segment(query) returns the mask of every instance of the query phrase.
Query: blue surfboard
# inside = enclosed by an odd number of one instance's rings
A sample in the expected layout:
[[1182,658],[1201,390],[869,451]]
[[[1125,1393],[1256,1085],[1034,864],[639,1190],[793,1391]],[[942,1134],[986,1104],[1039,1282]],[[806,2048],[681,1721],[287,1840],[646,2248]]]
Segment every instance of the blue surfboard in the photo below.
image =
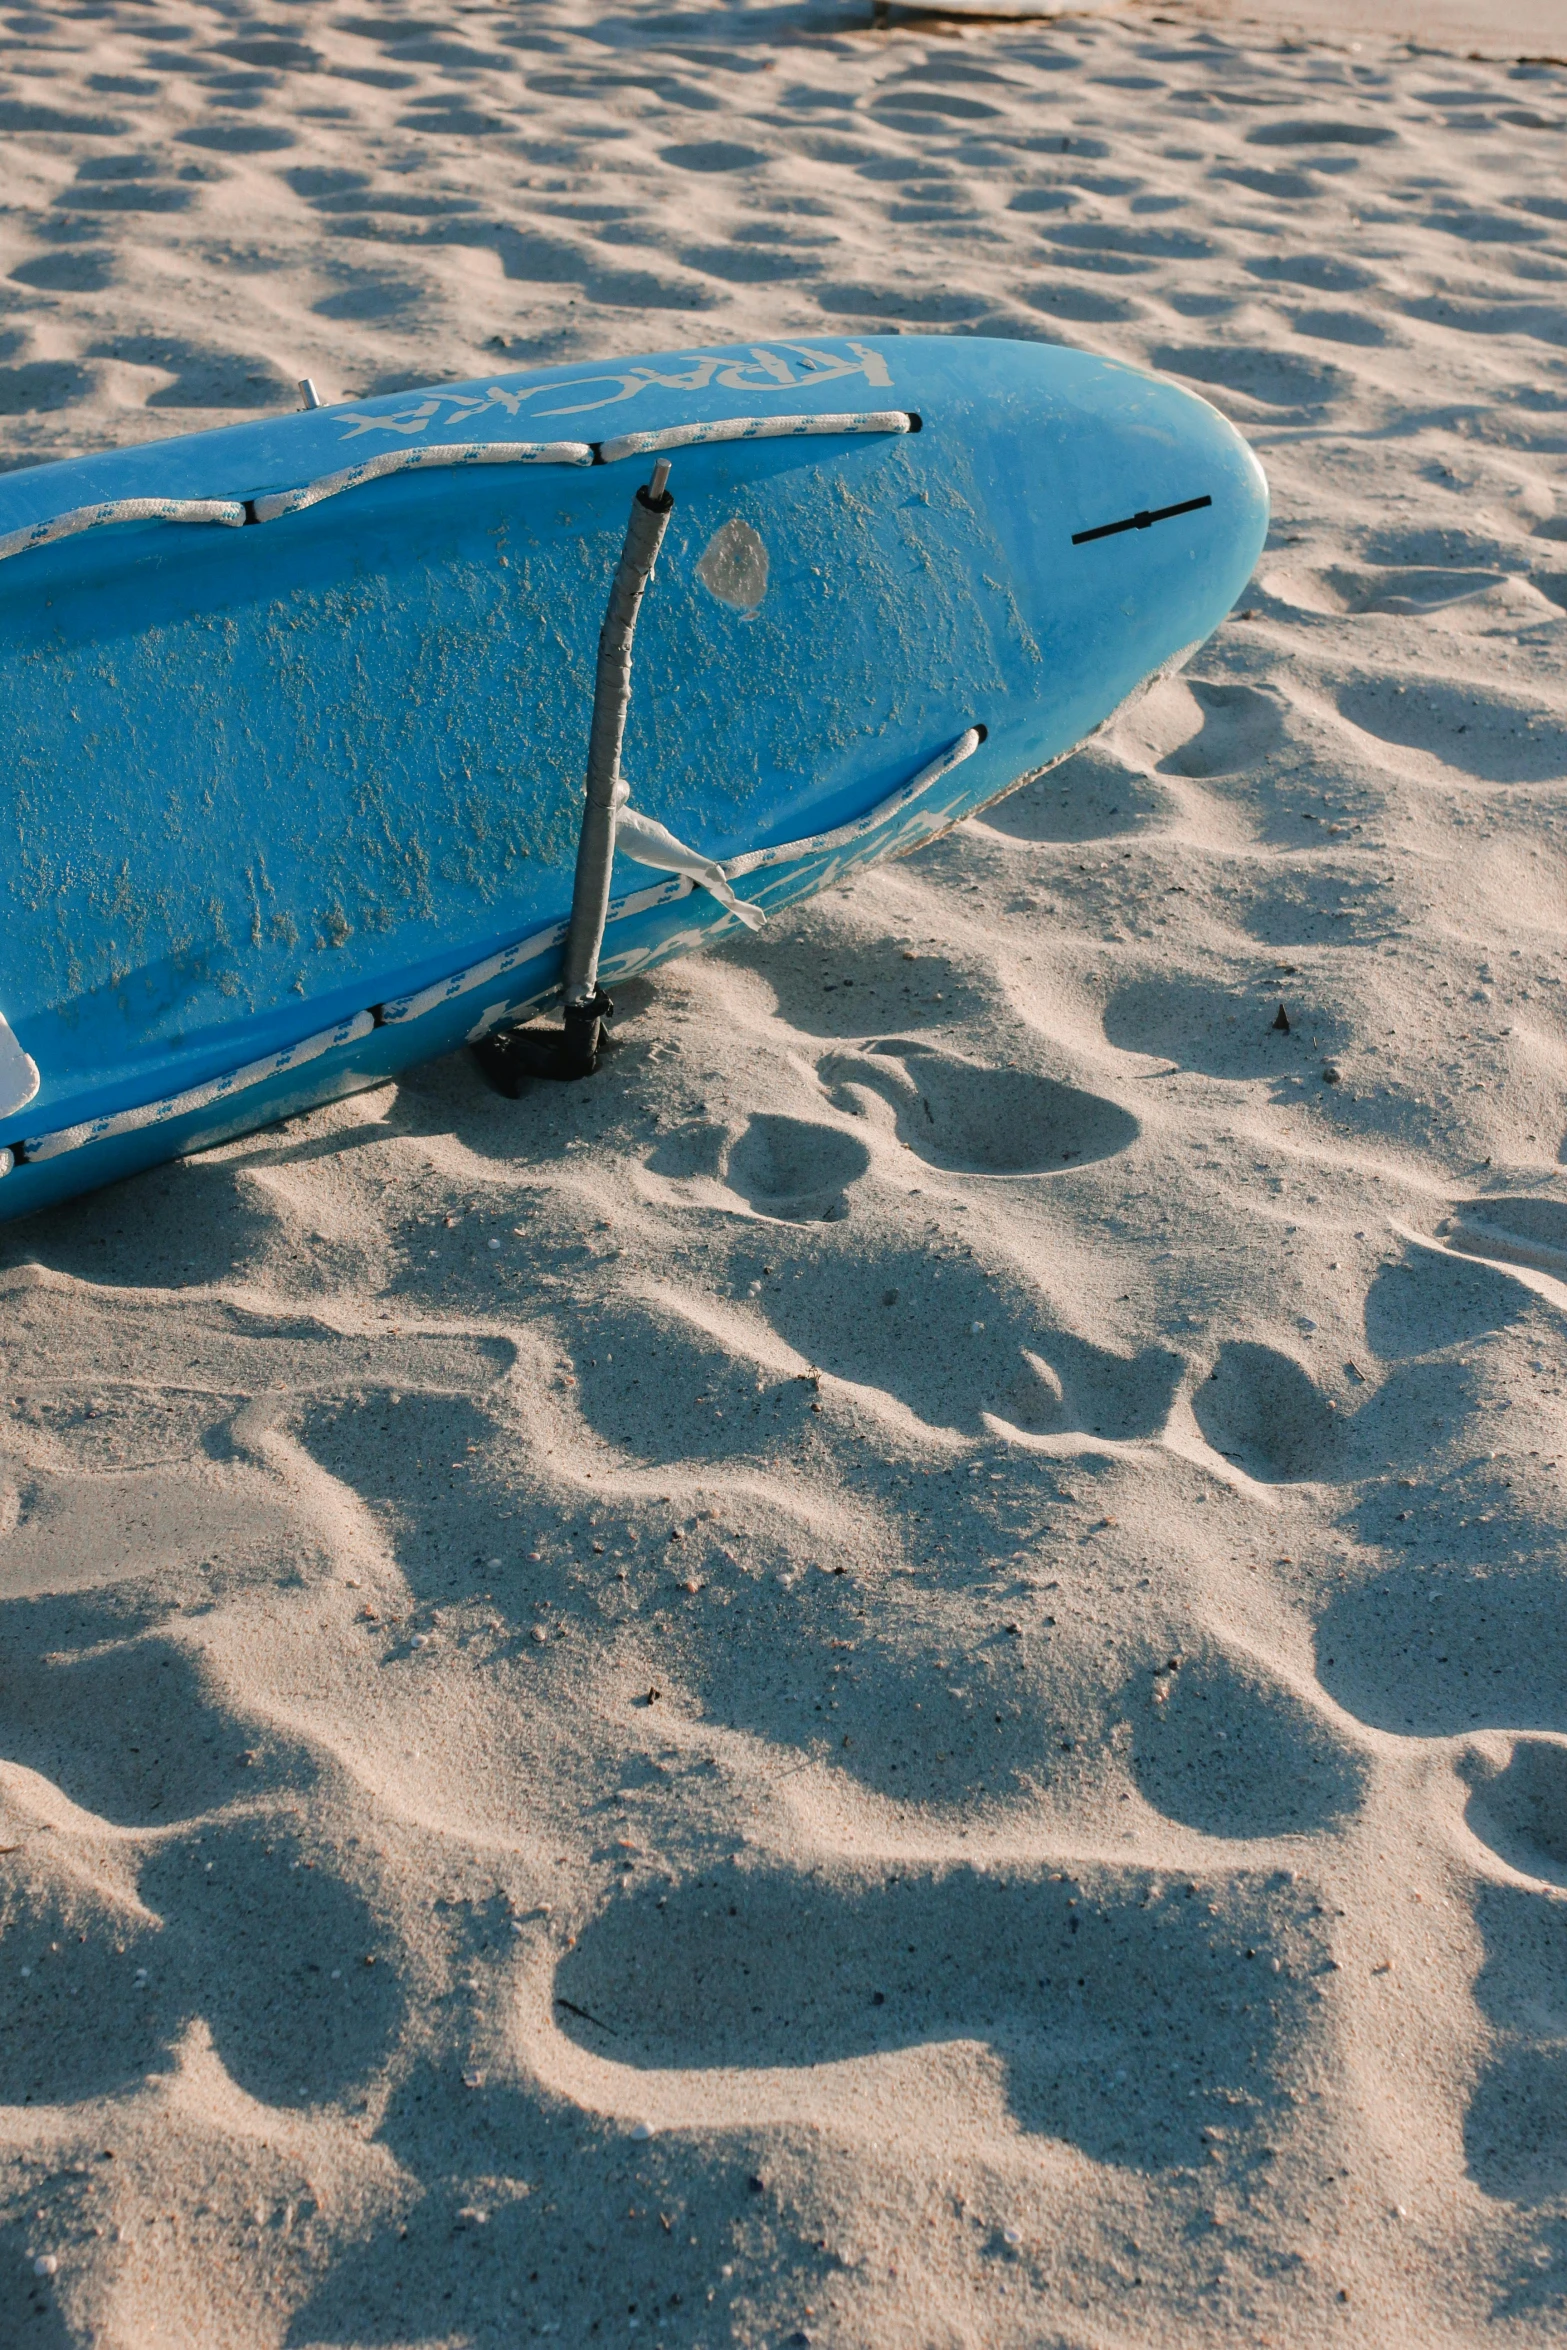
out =
[[905,337],[784,340],[481,377],[14,472],[0,480],[0,701],[7,731],[0,951],[0,1216],[14,1216],[360,1087],[536,1012],[557,996],[583,793],[597,638],[632,496],[662,453],[676,502],[641,617],[623,764],[644,829],[619,836],[600,974],[608,984],[752,924],[858,864],[910,849],[1067,753],[1211,632],[1244,586],[1264,540],[1268,496],[1259,464],[1230,424],[1196,395],[1126,365],[1036,343]]

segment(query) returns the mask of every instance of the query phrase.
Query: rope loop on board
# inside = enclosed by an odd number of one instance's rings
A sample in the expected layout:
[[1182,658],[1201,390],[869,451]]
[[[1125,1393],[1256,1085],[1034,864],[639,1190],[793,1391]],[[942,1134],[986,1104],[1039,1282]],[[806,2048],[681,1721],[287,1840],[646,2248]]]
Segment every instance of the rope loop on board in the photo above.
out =
[[344,492],[400,472],[514,463],[589,467],[593,461],[592,449],[586,442],[558,441],[545,443],[502,442],[442,445],[382,452],[292,490],[259,496],[248,502],[255,521],[262,524],[304,510]]
[[829,435],[903,435],[920,430],[922,418],[911,412],[875,412],[738,418],[624,434],[600,443],[600,460],[604,463],[691,447],[744,441]]
[[825,435],[902,435],[920,430],[921,418],[912,412],[885,411],[814,416],[741,417],[622,435],[601,444],[579,441],[458,443],[388,450],[294,488],[231,499],[126,498],[80,507],[0,536],[0,561],[102,526],[153,521],[183,524],[213,524],[231,528],[270,523],[377,480],[404,472],[510,464],[585,467],[668,450],[724,442]]
[[153,521],[243,527],[248,519],[245,504],[238,500],[192,500],[140,498],[108,501],[71,510],[0,536],[0,561],[108,524]]

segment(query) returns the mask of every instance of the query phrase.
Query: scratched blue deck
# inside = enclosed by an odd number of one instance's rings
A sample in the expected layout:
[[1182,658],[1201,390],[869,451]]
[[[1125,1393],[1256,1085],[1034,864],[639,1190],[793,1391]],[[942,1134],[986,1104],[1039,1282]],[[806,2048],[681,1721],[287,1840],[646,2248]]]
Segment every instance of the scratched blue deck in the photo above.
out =
[[[42,1074],[38,1096],[0,1130],[22,1161],[0,1183],[0,1216],[15,1215],[391,1074],[551,991],[559,947],[363,1035],[364,1018],[553,929],[569,905],[598,630],[631,496],[646,459],[576,469],[497,466],[396,475],[256,529],[120,524],[0,563],[0,687],[6,719],[0,1007]],[[909,437],[815,438],[696,447],[673,457],[676,509],[641,623],[624,764],[638,808],[715,857],[815,834],[879,804],[973,723],[989,736],[922,811],[931,822],[973,809],[1084,738],[1151,672],[1212,630],[1243,587],[1263,541],[1267,491],[1254,457],[1200,398],[1129,367],[1038,344],[914,337],[788,341],[564,367],[367,400],[14,473],[0,479],[0,533],[97,500],[140,496],[251,497],[292,487],[387,448],[470,441],[584,439],[743,415],[902,409],[921,417]],[[705,893],[667,897],[612,924],[604,964],[610,978],[712,941],[733,923]],[[204,1105],[28,1163],[27,1142],[196,1090],[337,1029],[345,1041]],[[717,531],[739,519],[766,548],[766,593],[745,609],[710,591],[698,571]],[[772,907],[819,888],[839,859],[758,872],[740,888]],[[1211,505],[1147,528],[1073,545],[1075,533],[1200,496]],[[917,814],[864,845],[869,857],[919,837]],[[658,876],[620,860],[617,894],[657,890]]]

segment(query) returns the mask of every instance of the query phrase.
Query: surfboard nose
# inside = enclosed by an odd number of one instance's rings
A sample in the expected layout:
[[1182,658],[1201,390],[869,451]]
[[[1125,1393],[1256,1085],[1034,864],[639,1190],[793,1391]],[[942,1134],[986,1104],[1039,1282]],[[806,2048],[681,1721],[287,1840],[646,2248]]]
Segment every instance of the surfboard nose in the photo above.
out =
[[1044,396],[1053,410],[1049,457],[1031,472],[1029,491],[1034,591],[1094,669],[1127,690],[1212,634],[1242,594],[1265,542],[1270,504],[1263,468],[1241,434],[1210,402],[1180,384],[1119,363],[1089,358],[1065,367],[1055,352]]
[[1007,389],[987,502],[1019,594],[1020,618],[1041,651],[1041,714],[1052,746],[1080,739],[1149,677],[1194,648],[1218,627],[1243,591],[1266,539],[1269,490],[1261,466],[1242,436],[1209,402],[1184,386],[1120,362],[1052,347],[1013,346],[995,363]]

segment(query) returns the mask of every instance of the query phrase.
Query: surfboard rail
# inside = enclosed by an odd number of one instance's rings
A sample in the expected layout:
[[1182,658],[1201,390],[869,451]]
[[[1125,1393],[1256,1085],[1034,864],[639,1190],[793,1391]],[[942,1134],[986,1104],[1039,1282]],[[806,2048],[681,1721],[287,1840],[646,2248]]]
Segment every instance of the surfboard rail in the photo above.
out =
[[[413,994],[364,1009],[293,1044],[206,1083],[64,1129],[27,1138],[6,1154],[13,1166],[46,1161],[97,1143],[190,1117],[368,1037],[378,1027],[406,1027],[468,995],[551,957],[567,942],[567,916]],[[977,750],[987,730],[975,726],[919,771],[913,779],[864,816],[829,833],[775,846],[724,862],[716,868],[726,884],[767,868],[864,848],[882,827],[915,814],[917,803]],[[670,881],[611,902],[607,928],[684,897],[705,883],[689,867],[705,861],[676,842],[682,860]],[[506,1012],[517,1021],[546,1008],[561,992],[558,971]],[[644,844],[628,842],[626,852],[637,862],[662,867],[664,859],[640,853]],[[619,965],[617,978],[630,975]]]

